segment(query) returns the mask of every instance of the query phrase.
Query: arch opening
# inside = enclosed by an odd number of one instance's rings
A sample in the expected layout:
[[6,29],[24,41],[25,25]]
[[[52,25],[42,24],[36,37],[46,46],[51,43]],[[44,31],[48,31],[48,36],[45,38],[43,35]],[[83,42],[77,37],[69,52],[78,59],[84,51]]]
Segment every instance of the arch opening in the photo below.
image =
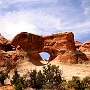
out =
[[47,61],[48,59],[49,61],[50,55],[50,54],[46,52],[41,52],[39,53],[43,60]]

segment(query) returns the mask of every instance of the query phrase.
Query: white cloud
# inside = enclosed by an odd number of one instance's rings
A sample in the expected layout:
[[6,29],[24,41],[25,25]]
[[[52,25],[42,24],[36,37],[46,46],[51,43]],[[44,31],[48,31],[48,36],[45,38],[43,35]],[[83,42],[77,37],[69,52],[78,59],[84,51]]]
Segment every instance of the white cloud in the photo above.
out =
[[[77,2],[78,0],[72,2],[72,0],[38,0],[0,0],[0,32],[7,38],[12,39],[16,34],[20,32],[25,31],[38,34],[50,34],[55,33],[61,31],[72,31],[75,35],[75,39],[79,38],[83,38],[79,36],[81,36],[89,34],[90,28],[90,16],[89,18],[90,12],[90,0],[80,0],[81,1]],[[80,2],[81,4],[82,2],[82,8],[81,6]],[[83,11],[84,9],[84,13]],[[76,6],[77,5],[79,6]]]
[[61,24],[60,19],[53,16],[54,15],[49,15],[49,14],[47,15],[44,13],[36,11],[37,12],[30,11],[32,12],[23,11],[19,11],[21,12],[16,12],[10,13],[10,12],[5,15],[6,16],[1,16],[0,21],[1,21],[0,24],[0,31],[3,35],[7,35],[6,38],[11,39],[17,34],[21,32],[28,32],[38,34],[45,34],[43,35],[47,34],[50,34],[51,32],[53,33],[57,31],[55,30],[60,30],[61,28]]
[[24,31],[28,32],[35,33],[35,29],[36,29],[35,25],[33,25],[28,17],[28,15],[24,13],[23,15],[23,13],[13,12],[14,13],[9,13],[5,16],[1,18],[0,19],[1,23],[0,21],[0,31],[3,35],[6,34],[8,35],[6,37],[10,39],[16,35],[16,34],[21,32]]

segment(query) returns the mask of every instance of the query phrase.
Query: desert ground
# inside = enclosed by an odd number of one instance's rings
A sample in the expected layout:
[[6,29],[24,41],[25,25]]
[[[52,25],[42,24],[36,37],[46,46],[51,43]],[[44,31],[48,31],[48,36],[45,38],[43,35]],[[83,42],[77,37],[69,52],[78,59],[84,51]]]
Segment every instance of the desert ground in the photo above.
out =
[[[67,81],[71,79],[73,75],[74,76],[79,76],[81,79],[85,77],[86,76],[90,76],[90,64],[73,64],[71,65],[67,64],[63,64],[60,62],[56,60],[53,60],[50,62],[49,63],[53,65],[59,66],[59,68],[62,72],[62,77],[66,79]],[[36,69],[38,72],[38,70],[42,70],[42,68],[45,64],[46,66],[48,62],[47,61],[45,61],[41,60],[40,62],[36,61],[31,62],[29,61],[23,61],[19,63],[18,63],[17,67],[20,75],[23,76],[21,75],[25,75],[25,73],[31,70]]]
[[[63,64],[60,62],[56,60],[53,60],[50,62],[49,63],[53,65],[59,66],[59,68],[62,72],[62,77],[68,81],[69,80],[73,77],[71,76],[79,76],[81,79],[85,77],[86,76],[90,76],[90,65],[88,64],[75,64],[71,65],[67,64]],[[17,63],[17,69],[19,73],[22,77],[24,75],[29,71],[35,69],[38,71],[38,70],[42,70],[42,68],[43,66],[48,64],[48,62],[47,61],[41,60],[40,62],[38,61],[29,61],[28,59],[26,60],[22,60],[18,62]],[[12,90],[13,88],[13,86],[8,85],[4,86],[2,86],[4,87],[0,86],[0,90]],[[13,74],[14,69],[13,71],[12,69],[9,75],[10,75],[10,78],[12,78]],[[27,90],[32,90],[30,88]],[[8,79],[6,82],[8,82],[9,83]]]

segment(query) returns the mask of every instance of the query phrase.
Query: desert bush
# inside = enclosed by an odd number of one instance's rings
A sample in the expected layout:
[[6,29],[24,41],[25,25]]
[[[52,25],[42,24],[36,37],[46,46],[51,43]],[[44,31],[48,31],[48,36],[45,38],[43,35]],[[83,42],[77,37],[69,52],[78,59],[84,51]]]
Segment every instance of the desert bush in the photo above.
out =
[[41,72],[41,70],[37,72],[37,70],[31,70],[29,73],[28,71],[29,79],[23,78],[25,77],[20,77],[20,75],[19,75],[17,70],[14,71],[14,73],[13,77],[11,81],[11,83],[15,85],[15,90],[22,90],[24,88],[32,88],[36,90],[90,90],[90,77],[88,76],[84,78],[81,80],[80,77],[76,76],[73,76],[72,79],[67,82],[67,81],[62,78],[62,72],[63,71],[59,70],[59,66],[49,64],[45,66],[44,65]]
[[8,73],[6,72],[0,71],[0,82],[3,86],[4,84],[4,80],[8,77]]
[[27,86],[33,87],[31,88],[41,89],[42,87],[45,83],[45,77],[41,71],[41,69],[38,73],[36,70],[31,70],[33,71],[29,72],[30,80],[28,80],[29,84],[28,82],[29,86],[28,84]]
[[[61,76],[62,75],[62,71],[60,69],[59,71],[59,66],[48,64],[48,65],[43,67],[43,73],[46,79],[46,82],[44,86],[42,87],[46,89],[52,89],[50,88],[56,89],[60,87],[60,84],[63,80]],[[50,85],[49,86],[49,84],[50,84]]]
[[41,70],[37,72],[37,70],[33,70],[28,73],[30,78],[30,80],[25,81],[25,85],[27,85],[24,87],[29,87],[27,86],[37,89],[50,89],[55,88],[53,89],[60,87],[60,83],[63,81],[61,75],[62,74],[60,69],[59,71],[59,66],[48,64],[47,66],[43,66],[42,72]]
[[81,77],[75,76],[74,76],[73,75],[72,80],[68,81],[68,87],[70,88],[74,88],[76,90],[85,90],[85,87],[84,82],[83,84],[80,78]]
[[83,78],[82,82],[87,86],[90,85],[90,76],[85,76],[87,77]]
[[12,78],[11,83],[11,85],[12,83],[15,87],[14,86],[15,90],[22,90],[24,86],[24,81],[23,77],[19,77],[21,76],[19,75],[17,70],[14,70],[14,74]]

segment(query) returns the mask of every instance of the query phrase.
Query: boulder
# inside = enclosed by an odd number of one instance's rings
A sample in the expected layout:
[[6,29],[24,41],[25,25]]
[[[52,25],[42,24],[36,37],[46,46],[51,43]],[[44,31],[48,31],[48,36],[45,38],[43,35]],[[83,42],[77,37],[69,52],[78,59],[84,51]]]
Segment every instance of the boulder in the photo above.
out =
[[67,51],[63,54],[59,54],[54,60],[58,60],[63,63],[68,64],[80,64],[84,63],[88,61],[88,59],[85,54],[79,51]]

